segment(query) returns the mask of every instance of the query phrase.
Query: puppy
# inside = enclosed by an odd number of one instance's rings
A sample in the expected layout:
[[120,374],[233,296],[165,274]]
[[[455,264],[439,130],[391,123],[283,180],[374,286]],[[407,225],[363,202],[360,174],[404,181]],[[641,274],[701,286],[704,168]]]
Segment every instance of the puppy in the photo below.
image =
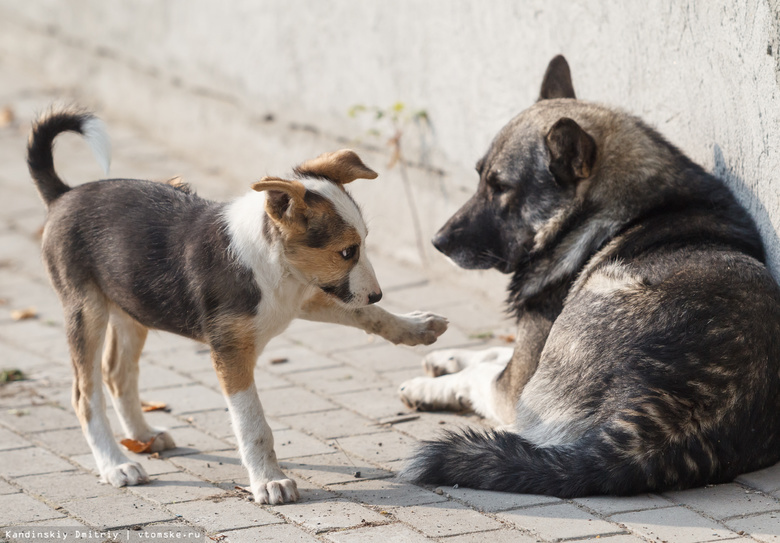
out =
[[499,133],[477,167],[480,178],[477,192],[437,233],[433,245],[463,268],[494,268],[511,275],[507,305],[518,321],[515,349],[493,349],[481,352],[451,351],[433,353],[423,362],[432,378],[417,378],[402,385],[401,395],[406,404],[423,409],[458,409],[465,406],[501,423],[507,431],[457,433],[424,445],[411,461],[405,475],[415,481],[565,497],[666,491],[729,481],[737,475],[771,465],[780,459],[780,291],[766,266],[763,245],[753,222],[721,180],[711,176],[639,119],[616,109],[576,99],[566,59],[557,56],[549,65],[537,103],[513,119]]
[[47,114],[34,123],[27,150],[30,173],[49,211],[41,242],[44,261],[54,287],[61,299],[75,376],[72,401],[103,480],[115,486],[136,485],[149,480],[140,464],[129,461],[116,444],[104,411],[103,382],[107,385],[127,437],[144,442],[153,439],[152,452],[175,447],[170,434],[145,423],[138,394],[138,362],[148,329],[168,331],[208,344],[230,413],[242,460],[248,470],[255,501],[274,504],[296,501],[298,494],[295,482],[284,475],[276,460],[271,431],[264,417],[252,374],[257,358],[270,339],[282,332],[295,317],[350,325],[381,336],[396,344],[431,344],[446,329],[447,320],[429,313],[391,314],[374,305],[383,296],[365,250],[366,227],[356,204],[344,188],[351,181],[378,177],[350,149],[327,154],[299,165],[290,179],[266,177],[252,185],[253,191],[229,204],[203,200],[184,187],[147,181],[119,179],[103,180],[71,188],[59,178],[53,166],[52,147],[55,137],[66,130],[82,134],[107,170],[110,144],[101,122],[92,115],[71,108]]

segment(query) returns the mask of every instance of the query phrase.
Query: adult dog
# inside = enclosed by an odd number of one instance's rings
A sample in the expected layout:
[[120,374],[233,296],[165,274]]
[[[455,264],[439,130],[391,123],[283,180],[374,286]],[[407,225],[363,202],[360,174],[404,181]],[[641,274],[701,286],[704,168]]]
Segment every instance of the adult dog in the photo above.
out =
[[768,466],[780,460],[780,289],[766,268],[763,246],[752,220],[721,181],[706,172],[639,119],[617,110],[576,99],[567,62],[561,56],[552,59],[544,78],[539,101],[503,127],[477,166],[480,180],[476,194],[438,231],[433,245],[460,266],[471,269],[493,268],[512,274],[508,302],[519,323],[514,349],[493,349],[479,353],[440,350],[423,360],[430,377],[404,382],[399,393],[408,405],[423,409],[470,408],[509,427],[501,431],[452,433],[422,445],[405,470],[406,477],[419,482],[570,497],[597,494],[627,494],[685,488],[728,481],[741,473]]

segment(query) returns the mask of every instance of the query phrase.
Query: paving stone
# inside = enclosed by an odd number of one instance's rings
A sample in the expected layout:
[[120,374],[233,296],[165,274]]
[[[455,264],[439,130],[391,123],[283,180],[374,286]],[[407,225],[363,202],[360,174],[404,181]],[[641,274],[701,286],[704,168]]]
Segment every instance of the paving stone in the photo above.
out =
[[664,495],[678,504],[682,504],[701,512],[708,516],[719,520],[740,515],[745,515],[771,511],[780,511],[780,501],[755,491],[747,490],[743,487],[735,484],[719,485],[676,492],[669,492]]
[[101,483],[98,478],[91,474],[87,474],[76,471],[50,473],[42,475],[34,475],[16,478],[14,481],[29,493],[38,495],[56,503],[62,503],[70,500],[100,497],[115,497],[121,495],[121,491],[108,484]]
[[224,530],[230,530],[283,523],[282,519],[270,513],[252,501],[231,497],[225,498],[216,498],[172,504],[166,507],[175,514],[180,515],[185,520],[203,528],[212,533],[220,532]]
[[47,430],[55,430],[67,428],[80,428],[78,419],[75,413],[72,409],[68,410],[50,405],[27,406],[17,411],[9,410],[0,411],[0,421],[15,430],[21,433],[30,433]]
[[338,439],[338,446],[351,456],[356,455],[369,461],[383,464],[408,458],[415,443],[413,439],[398,432],[392,431],[386,431],[380,433],[349,437]]
[[402,482],[392,479],[356,481],[330,487],[345,498],[371,506],[382,507],[402,507],[435,503],[447,501],[447,497],[409,483]]
[[[318,353],[302,345],[296,345],[292,347],[288,347],[272,350],[267,350],[262,353],[258,360],[257,367],[266,372],[277,375],[285,375],[289,373],[317,369],[322,369],[339,365],[333,359]],[[286,360],[281,363],[274,363],[271,361],[282,359]]]
[[150,501],[160,504],[166,504],[199,500],[222,495],[224,494],[224,490],[189,474],[179,472],[159,475],[155,477],[147,484],[129,487],[129,491]]
[[182,426],[172,429],[170,433],[176,444],[176,448],[161,453],[161,456],[167,457],[174,456],[180,456],[201,451],[215,451],[231,449],[235,447],[221,439],[215,438],[193,427]]
[[90,448],[80,428],[69,428],[71,429],[46,431],[37,433],[32,436],[35,441],[42,443],[45,447],[61,455],[68,456],[72,456],[90,453]]
[[25,494],[18,493],[12,494],[0,495],[0,510],[2,513],[0,524],[7,526],[50,519],[60,519],[66,516],[62,512],[56,511],[45,504]]
[[[133,453],[127,450],[123,451],[129,460],[140,463],[148,475],[153,476],[165,473],[169,473],[181,471],[179,467],[162,458],[154,458],[149,454],[139,454]],[[90,453],[71,457],[71,460],[75,462],[86,470],[98,476],[97,466],[93,455]],[[168,451],[160,454],[170,453],[174,451]]]
[[[401,524],[395,523],[344,531],[336,531],[325,534],[326,539],[335,543],[426,543],[433,540]],[[482,543],[486,540],[481,540],[477,543]]]
[[337,403],[365,417],[376,420],[387,417],[403,414],[411,414],[410,410],[406,408],[399,398],[396,386],[385,387],[341,394],[332,398]]
[[392,345],[382,341],[364,347],[334,352],[330,357],[344,362],[358,369],[373,371],[380,373],[414,368],[421,369],[421,356],[407,347]]
[[766,492],[770,492],[780,490],[780,463],[768,468],[750,473],[740,475],[735,481]]
[[286,375],[289,380],[321,394],[328,395],[337,394],[381,386],[388,386],[392,384],[375,372],[360,369],[347,365],[342,365],[321,369],[316,369],[303,372],[290,373]]
[[74,466],[65,461],[53,454],[39,447],[32,447],[24,449],[14,449],[0,452],[0,475],[8,477],[16,477],[27,475],[73,470]]
[[392,514],[403,522],[422,532],[429,537],[442,537],[475,532],[483,532],[503,527],[500,523],[493,519],[455,502],[448,501],[440,503],[396,508],[391,510]]
[[260,395],[260,398],[264,411],[268,416],[275,417],[304,413],[322,411],[335,409],[337,406],[333,403],[309,391],[299,387],[290,387],[288,388],[271,389],[263,391]]
[[0,495],[10,494],[20,492],[20,489],[12,485],[8,482],[0,479]]
[[[617,534],[619,535],[597,536],[597,539],[592,538],[571,540],[567,540],[566,543],[592,543],[596,542],[601,543],[646,543],[647,540],[632,534]],[[740,543],[742,539],[729,539],[727,543]]]
[[221,438],[230,437],[234,435],[231,424],[230,414],[226,407],[204,411],[201,411],[184,416],[185,420],[190,424],[215,436]]
[[[289,387],[292,383],[282,375],[278,375],[271,372],[265,367],[260,367],[259,365],[255,368],[254,375],[255,385],[259,392],[270,389]],[[285,358],[283,355],[281,358]]]
[[32,444],[24,438],[13,432],[5,428],[0,427],[0,451],[17,448],[22,448],[30,446]]
[[376,422],[345,409],[338,409],[326,411],[279,417],[281,421],[290,426],[323,439],[329,439],[373,433],[379,429]]
[[[309,330],[304,333],[296,334],[295,340],[301,344],[321,353],[327,353],[369,345],[377,341],[385,341],[380,338],[367,333],[361,329],[345,326],[341,326],[334,324],[329,324],[321,328]],[[290,337],[289,333],[285,336]]]
[[[455,536],[441,540],[447,543],[483,543],[487,542],[492,543],[537,543],[540,541],[537,537],[526,534],[518,530],[504,529],[491,531],[465,534]],[[612,543],[611,539],[605,540],[605,542]],[[598,539],[597,542],[602,543],[602,539]]]
[[626,532],[617,525],[601,520],[571,504],[562,503],[515,510],[498,513],[498,517],[523,529],[539,535],[544,538],[553,540],[591,537]]
[[165,402],[170,409],[171,414],[177,416],[200,411],[222,408],[226,407],[226,402],[223,396],[219,393],[209,388],[199,384],[188,385],[190,386],[161,388],[153,391],[157,401]]
[[292,471],[299,476],[310,480],[315,484],[324,486],[337,484],[356,480],[355,473],[360,471],[360,478],[365,479],[384,478],[392,476],[390,472],[375,467],[358,458],[347,457],[342,451],[337,451],[326,454],[301,458],[292,458],[280,463],[283,469]]
[[226,538],[219,540],[223,543],[319,543],[320,540],[301,529],[295,526],[288,524],[277,524],[230,531],[220,532]]
[[170,457],[169,462],[205,480],[216,482],[241,480],[247,477],[247,473],[241,463],[238,451],[234,450],[200,453],[177,457]]
[[724,539],[734,538],[738,535],[714,522],[685,508],[677,506],[669,508],[662,508],[621,514],[611,517],[612,521],[622,524],[632,531],[652,541],[673,541],[677,543],[694,543]]
[[463,502],[480,511],[487,512],[494,512],[531,506],[559,502],[562,500],[553,497],[527,494],[516,494],[512,493],[478,490],[467,488],[439,487],[439,490],[446,496],[458,499]]
[[335,499],[326,501],[307,503],[295,503],[287,505],[274,506],[273,509],[291,521],[317,533],[325,532],[337,529],[345,529],[364,525],[368,523],[379,524],[387,522],[386,517],[362,506],[342,499]]
[[334,448],[314,438],[294,429],[287,429],[273,432],[274,442],[274,449],[279,460],[326,454],[334,451]]
[[644,494],[642,495],[624,497],[604,496],[598,496],[574,499],[575,503],[582,505],[604,516],[609,516],[617,513],[624,512],[652,509],[663,507],[669,507],[674,504],[667,499],[656,494]]
[[74,500],[62,505],[67,511],[90,526],[101,529],[106,529],[158,522],[174,520],[175,516],[161,508],[150,504],[136,496],[124,493],[109,500],[101,497]]
[[184,385],[190,383],[192,379],[168,368],[155,364],[142,362],[140,366],[139,381],[139,389],[142,393],[142,397],[153,395],[155,389]]
[[767,543],[776,543],[780,542],[780,513],[766,513],[759,515],[743,518],[736,518],[725,521],[725,524],[730,528],[741,533],[743,532],[756,540]]

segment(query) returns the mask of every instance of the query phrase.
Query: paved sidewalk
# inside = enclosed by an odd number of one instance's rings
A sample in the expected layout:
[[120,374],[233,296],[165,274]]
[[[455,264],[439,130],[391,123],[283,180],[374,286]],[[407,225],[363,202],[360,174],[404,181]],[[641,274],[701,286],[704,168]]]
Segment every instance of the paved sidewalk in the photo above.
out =
[[[170,410],[147,413],[152,424],[169,428],[179,447],[156,458],[128,453],[146,467],[154,482],[141,486],[117,489],[98,483],[93,460],[70,405],[71,376],[59,302],[48,282],[39,255],[39,232],[45,213],[25,168],[24,147],[31,114],[64,95],[62,91],[43,88],[27,76],[5,72],[0,60],[0,109],[9,105],[17,120],[0,128],[0,369],[20,369],[29,380],[0,385],[0,528],[0,541],[26,541],[22,527],[44,529],[76,528],[102,542],[115,528],[135,539],[167,529],[192,530],[204,539],[234,543],[265,541],[394,542],[513,542],[598,540],[613,543],[656,541],[687,543],[715,541],[780,541],[780,466],[742,476],[734,483],[689,491],[624,498],[603,497],[574,500],[475,491],[458,488],[421,488],[393,478],[416,440],[432,437],[442,429],[483,424],[474,417],[441,413],[410,413],[397,398],[396,386],[421,372],[419,358],[429,349],[397,347],[355,329],[298,321],[271,343],[259,361],[255,375],[283,468],[299,482],[301,501],[283,506],[257,506],[239,487],[249,482],[239,463],[225,405],[205,347],[170,335],[151,333],[142,361],[141,384],[143,400],[165,402]],[[484,340],[485,332],[506,333],[510,328],[497,307],[486,307],[478,295],[427,281],[413,269],[373,256],[385,297],[381,304],[393,311],[432,310],[448,316],[452,326],[435,347],[499,344],[500,339]],[[111,175],[162,179],[181,174],[203,195],[224,199],[241,193],[243,186],[174,156],[127,127],[108,122],[115,150]],[[101,176],[85,146],[76,137],[60,140],[56,164],[63,177],[77,182]],[[35,307],[36,318],[13,320],[11,311]],[[108,409],[114,430],[120,428],[112,409]]]

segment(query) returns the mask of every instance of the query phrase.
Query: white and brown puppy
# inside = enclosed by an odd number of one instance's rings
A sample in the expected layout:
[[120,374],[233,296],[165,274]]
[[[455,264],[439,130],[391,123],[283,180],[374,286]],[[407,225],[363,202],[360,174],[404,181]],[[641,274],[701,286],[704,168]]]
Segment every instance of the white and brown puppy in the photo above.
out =
[[258,356],[270,339],[284,330],[295,317],[355,326],[399,344],[431,344],[447,327],[446,319],[429,313],[393,315],[372,304],[383,296],[365,250],[366,227],[359,210],[343,185],[359,178],[373,179],[377,176],[353,151],[345,150],[320,156],[295,168],[292,179],[264,178],[246,195],[228,204],[206,201],[183,188],[150,181],[110,179],[69,188],[54,172],[52,143],[60,132],[71,131],[83,134],[104,166],[109,162],[109,143],[101,122],[90,114],[72,109],[49,112],[34,124],[28,146],[28,166],[49,213],[43,235],[43,256],[52,282],[62,302],[74,371],[73,404],[103,479],[115,486],[135,485],[149,480],[140,464],[129,461],[115,442],[105,413],[102,381],[107,385],[128,438],[146,442],[155,437],[151,450],[158,451],[176,446],[167,431],[149,426],[143,418],[138,391],[138,360],[149,328],[167,331],[207,343],[227,402],[243,461],[248,470],[255,500],[261,503],[283,503],[298,499],[297,485],[283,474],[275,458],[272,433],[264,417],[252,373]]

